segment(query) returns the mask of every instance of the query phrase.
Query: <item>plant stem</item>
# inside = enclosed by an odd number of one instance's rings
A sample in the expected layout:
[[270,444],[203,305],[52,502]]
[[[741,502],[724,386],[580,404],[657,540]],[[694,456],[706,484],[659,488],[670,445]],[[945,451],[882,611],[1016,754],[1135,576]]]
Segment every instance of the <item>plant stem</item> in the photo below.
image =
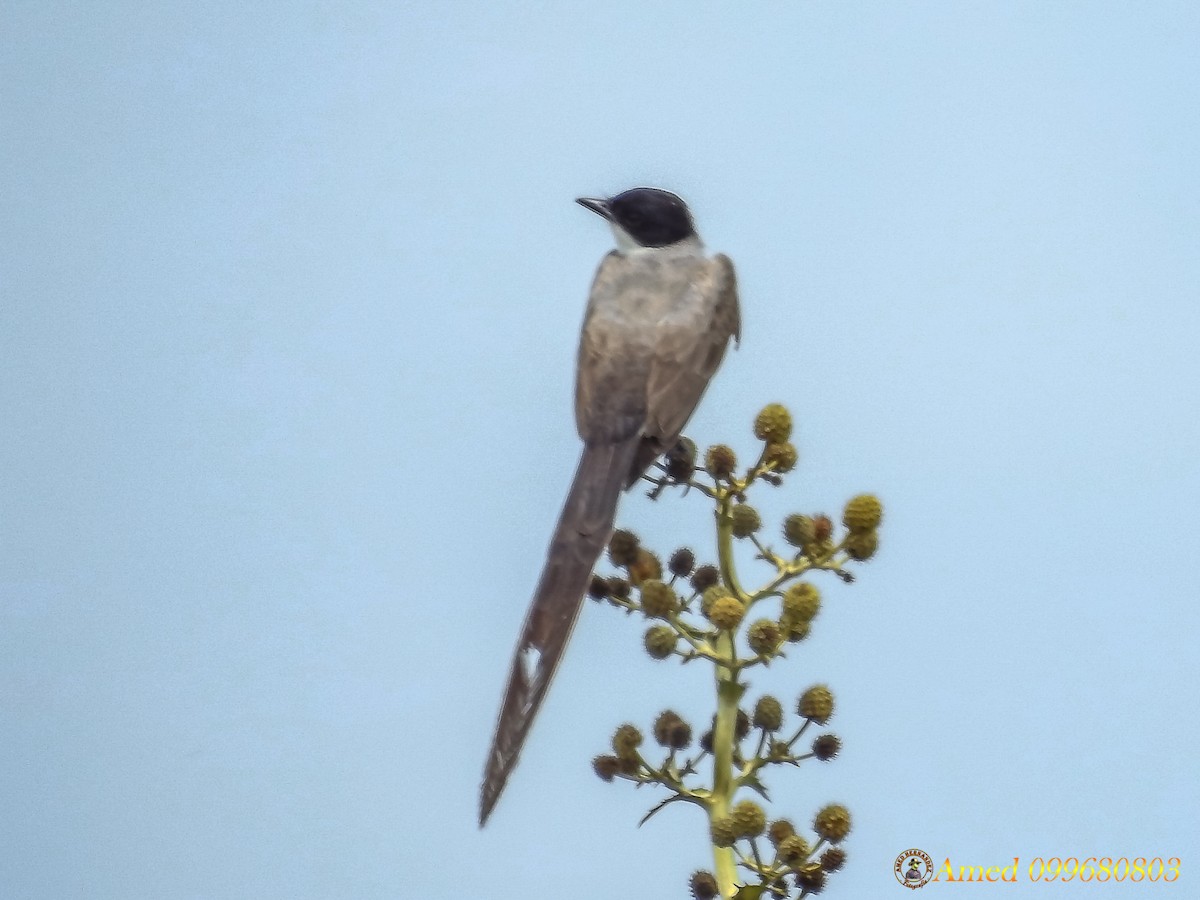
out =
[[[745,687],[738,683],[736,669],[723,662],[715,665],[717,686],[718,703],[712,743],[714,762],[713,792],[709,809],[711,820],[729,815],[735,786],[733,775],[733,755],[738,705]],[[732,898],[736,888],[736,864],[733,848],[713,846],[715,873],[722,898]],[[723,632],[718,640],[718,655],[731,660],[734,653],[733,639],[730,632]]]
[[[717,692],[717,712],[712,741],[714,761],[713,793],[709,807],[710,821],[729,814],[736,785],[733,775],[733,760],[737,714],[745,686],[739,682],[736,652],[732,631],[722,631],[717,639],[715,668]],[[733,560],[731,498],[728,492],[722,492],[718,499],[716,514],[719,570],[726,586],[745,603],[745,595],[738,584]],[[714,846],[714,869],[721,897],[731,900],[736,890],[737,874],[735,853],[731,847]]]
[[719,494],[716,508],[718,564],[720,575],[726,586],[736,598],[744,604],[749,605],[750,598],[741,586],[738,580],[734,563],[732,520],[732,488],[724,488]]

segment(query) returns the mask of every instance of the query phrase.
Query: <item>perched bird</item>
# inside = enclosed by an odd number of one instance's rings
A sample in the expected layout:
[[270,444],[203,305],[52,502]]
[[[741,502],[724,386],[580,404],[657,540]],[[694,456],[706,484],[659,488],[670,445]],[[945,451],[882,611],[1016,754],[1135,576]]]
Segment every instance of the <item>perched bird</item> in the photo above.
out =
[[608,199],[580,198],[577,202],[609,221],[618,247],[603,258],[591,288],[578,352],[575,413],[583,451],[517,644],[481,787],[480,825],[485,824],[509,778],[573,630],[594,567],[612,533],[619,495],[638,480],[655,459],[675,445],[723,357],[730,338],[740,337],[740,319],[733,265],[726,255],[707,256],[685,201],[669,191],[639,186]]

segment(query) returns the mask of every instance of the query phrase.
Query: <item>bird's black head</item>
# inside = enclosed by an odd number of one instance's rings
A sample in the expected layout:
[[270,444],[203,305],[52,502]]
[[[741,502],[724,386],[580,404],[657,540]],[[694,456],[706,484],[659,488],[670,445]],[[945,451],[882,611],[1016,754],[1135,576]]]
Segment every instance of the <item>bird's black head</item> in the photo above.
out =
[[658,248],[669,246],[696,235],[690,212],[684,201],[674,193],[654,188],[640,187],[625,191],[609,199],[580,198],[577,202],[602,216],[623,230],[641,247]]

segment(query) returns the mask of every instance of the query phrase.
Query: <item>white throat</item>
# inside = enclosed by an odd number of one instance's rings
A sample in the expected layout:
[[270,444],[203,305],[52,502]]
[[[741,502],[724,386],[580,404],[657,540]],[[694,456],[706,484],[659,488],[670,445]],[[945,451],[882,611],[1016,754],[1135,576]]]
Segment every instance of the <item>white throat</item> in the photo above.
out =
[[651,254],[663,257],[703,257],[705,253],[704,246],[698,235],[693,235],[678,242],[664,247],[645,247],[639,244],[622,228],[614,222],[609,222],[615,238],[618,253],[624,256],[633,256],[645,254]]

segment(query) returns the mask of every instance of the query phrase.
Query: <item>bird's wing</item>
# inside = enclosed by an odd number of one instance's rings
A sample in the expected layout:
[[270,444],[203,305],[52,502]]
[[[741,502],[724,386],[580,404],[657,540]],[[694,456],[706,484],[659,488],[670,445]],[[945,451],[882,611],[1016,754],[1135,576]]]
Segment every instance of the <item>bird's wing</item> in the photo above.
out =
[[645,388],[651,354],[644,322],[640,321],[639,312],[646,303],[645,292],[650,289],[627,258],[613,251],[603,259],[592,285],[578,351],[575,409],[577,430],[585,443],[619,442],[640,432],[645,418],[646,400]]
[[655,440],[661,453],[673,446],[698,404],[711,378],[719,366],[731,337],[736,341],[740,339],[740,315],[734,270],[730,258],[717,253],[692,281],[683,302],[674,305],[658,326],[647,391],[647,408],[644,433]]

